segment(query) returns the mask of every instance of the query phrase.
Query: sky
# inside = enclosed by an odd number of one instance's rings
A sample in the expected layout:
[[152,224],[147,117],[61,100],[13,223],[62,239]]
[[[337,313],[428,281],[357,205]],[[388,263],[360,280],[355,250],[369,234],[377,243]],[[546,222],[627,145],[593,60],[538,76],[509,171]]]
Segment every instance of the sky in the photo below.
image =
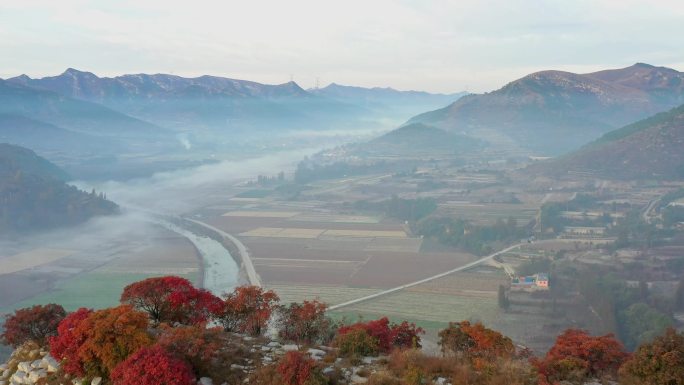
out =
[[172,0],[0,0],[0,78],[6,78],[25,73],[32,77],[54,76],[71,67],[104,76],[113,76],[129,73],[171,73],[183,76],[215,75],[274,84],[284,83],[292,79],[305,88],[332,83],[423,90],[434,92],[488,92],[531,72],[553,69],[581,72],[624,67],[641,62],[684,70],[684,0],[639,1],[635,0],[451,0],[267,0],[180,1]]

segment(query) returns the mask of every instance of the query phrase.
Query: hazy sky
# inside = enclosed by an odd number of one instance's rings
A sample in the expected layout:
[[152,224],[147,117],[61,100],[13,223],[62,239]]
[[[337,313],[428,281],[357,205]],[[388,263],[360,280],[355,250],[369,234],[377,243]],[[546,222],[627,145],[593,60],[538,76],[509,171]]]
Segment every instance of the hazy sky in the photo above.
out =
[[473,92],[489,91],[525,74],[541,69],[561,69],[579,72],[622,67],[641,62],[684,70],[684,0],[561,0],[557,1],[487,0],[444,1],[440,0],[305,0],[186,1],[162,0],[0,0],[0,77],[4,78],[25,73],[33,77],[58,74],[68,67],[91,71],[102,76],[130,73],[171,73],[187,76],[210,74],[269,83],[284,83],[291,77],[305,88],[313,86],[319,77],[322,86],[331,82],[365,86],[391,86],[396,88],[449,92],[467,89]]

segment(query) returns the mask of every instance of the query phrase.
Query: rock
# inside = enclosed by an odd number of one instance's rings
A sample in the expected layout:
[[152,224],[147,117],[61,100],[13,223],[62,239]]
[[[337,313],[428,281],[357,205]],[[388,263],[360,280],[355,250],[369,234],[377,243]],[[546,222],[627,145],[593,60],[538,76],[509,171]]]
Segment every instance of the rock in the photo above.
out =
[[270,347],[266,346],[262,346],[261,349],[261,351],[266,352],[270,351],[273,349]]
[[367,382],[368,380],[367,378],[361,377],[355,374],[353,374],[350,379],[351,383],[356,384],[363,384]]
[[309,350],[308,348],[308,353],[313,356],[317,356],[321,357],[326,355],[327,354],[325,351],[318,349],[310,348]]
[[48,372],[54,372],[58,370],[59,368],[59,364],[57,360],[50,356],[45,356],[41,361],[41,367],[47,369]]
[[32,370],[30,362],[20,362],[17,366],[18,371],[27,372],[27,373],[31,371]]
[[299,346],[295,344],[287,344],[289,345],[284,345],[283,344],[282,349],[287,352],[292,351],[297,351],[299,350]]
[[12,376],[10,380],[11,382],[15,382],[21,384],[25,382],[28,378],[28,376],[26,372],[22,371],[16,371]]
[[38,359],[40,360],[36,360],[31,363],[31,367],[34,368],[39,368],[42,361],[42,359]]
[[281,345],[281,344],[275,341],[273,341],[269,343],[266,346],[273,348],[278,347],[282,346]]
[[38,380],[47,376],[47,371],[44,369],[39,369],[28,373],[28,383],[34,383],[38,382]]
[[434,382],[435,385],[446,385],[447,383],[447,379],[442,377],[438,377]]
[[199,379],[198,384],[203,385],[213,385],[213,382],[211,378],[205,377],[203,377]]
[[333,373],[335,371],[334,367],[330,366],[328,366],[322,370],[322,374],[327,375]]
[[363,363],[369,365],[380,359],[377,357],[363,357],[362,360]]
[[102,382],[102,378],[100,377],[96,377],[91,381],[90,385],[100,385]]

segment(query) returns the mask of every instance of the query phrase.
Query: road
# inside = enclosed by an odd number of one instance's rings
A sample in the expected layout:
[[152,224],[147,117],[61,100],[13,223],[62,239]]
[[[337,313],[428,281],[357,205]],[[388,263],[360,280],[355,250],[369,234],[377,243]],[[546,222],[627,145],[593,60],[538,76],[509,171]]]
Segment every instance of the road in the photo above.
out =
[[649,214],[660,200],[660,198],[652,200],[651,200],[642,213],[642,218],[645,222],[650,224],[651,223],[650,219]]
[[452,274],[461,271],[468,269],[490,260],[495,257],[510,251],[528,243],[520,243],[508,247],[504,249],[454,269],[414,282],[400,286],[377,293],[339,304],[335,305],[329,307],[329,310],[336,310],[373,299],[384,296],[412,287],[432,281]]
[[234,244],[237,248],[244,266],[250,285],[262,287],[262,284],[260,278],[256,272],[249,252],[245,245],[238,239],[232,235],[225,232],[217,228],[203,222],[187,218],[183,218],[189,221],[216,232]]

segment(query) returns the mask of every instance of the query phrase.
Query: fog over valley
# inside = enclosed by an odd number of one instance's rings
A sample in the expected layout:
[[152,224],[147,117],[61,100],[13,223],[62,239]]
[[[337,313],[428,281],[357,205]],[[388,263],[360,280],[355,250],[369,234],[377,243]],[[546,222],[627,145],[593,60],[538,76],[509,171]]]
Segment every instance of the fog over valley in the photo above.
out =
[[510,2],[380,0],[376,2],[230,2],[27,0],[0,4],[0,200],[0,385],[684,385],[684,107],[683,6],[676,1]]

